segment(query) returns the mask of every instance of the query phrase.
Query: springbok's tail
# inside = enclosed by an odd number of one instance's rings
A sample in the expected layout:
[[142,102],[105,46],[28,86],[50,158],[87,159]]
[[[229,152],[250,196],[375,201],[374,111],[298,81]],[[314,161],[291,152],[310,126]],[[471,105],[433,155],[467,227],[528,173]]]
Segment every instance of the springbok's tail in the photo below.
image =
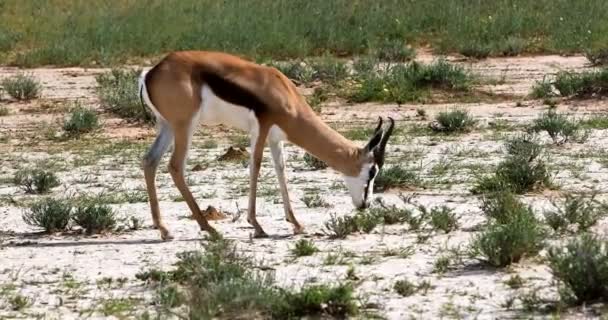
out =
[[147,115],[146,106],[154,113],[156,120],[163,120],[163,118],[155,107],[150,99],[146,83],[147,77],[149,73],[153,68],[149,70],[143,70],[140,75],[138,82],[139,90],[139,95],[143,110]]

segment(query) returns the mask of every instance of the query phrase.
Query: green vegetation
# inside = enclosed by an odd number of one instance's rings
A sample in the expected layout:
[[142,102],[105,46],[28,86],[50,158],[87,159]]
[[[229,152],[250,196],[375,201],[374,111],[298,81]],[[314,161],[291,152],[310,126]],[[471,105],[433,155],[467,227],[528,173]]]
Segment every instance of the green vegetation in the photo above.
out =
[[20,100],[31,100],[39,97],[41,89],[41,85],[37,79],[30,75],[20,73],[3,79],[0,83],[4,90],[6,92],[15,99]]
[[463,132],[467,132],[471,130],[477,122],[466,111],[460,110],[454,110],[452,111],[444,112],[440,112],[436,117],[436,122],[431,124],[431,129],[436,132],[450,133]]
[[297,257],[306,256],[310,256],[319,251],[319,249],[315,246],[313,242],[305,239],[301,239],[296,242],[294,247],[291,249],[291,253],[295,255]]
[[327,202],[316,192],[308,192],[300,199],[303,201],[307,208],[317,208],[322,207],[326,208],[332,206]]
[[0,106],[0,117],[7,116],[11,113],[10,112],[8,108],[3,106]]
[[[566,194],[565,199],[560,203],[553,203],[555,209],[544,212],[545,221],[556,233],[563,233],[567,231],[586,232],[603,217],[607,215],[606,208],[603,208],[600,203],[595,200],[596,193],[590,196]],[[570,228],[576,226],[575,231]]]
[[590,49],[585,50],[585,55],[592,65],[598,66],[603,65],[607,65],[608,63],[608,50],[607,46],[602,48]]
[[563,96],[570,96],[578,98],[587,98],[608,95],[608,69],[605,68],[598,71],[594,71],[579,73],[575,73],[564,71],[558,73],[553,84],[558,92]]
[[430,43],[437,52],[459,52],[467,56],[482,58],[488,55],[513,55],[523,52],[581,52],[585,48],[594,50],[607,42],[608,27],[604,18],[608,15],[608,4],[602,0],[574,1],[501,1],[496,2],[444,1],[439,0],[406,2],[393,0],[379,2],[338,0],[334,1],[313,0],[303,3],[288,1],[227,2],[179,0],[153,2],[138,0],[118,3],[102,2],[94,7],[85,2],[54,0],[42,3],[4,0],[0,12],[0,53],[0,62],[28,66],[52,64],[59,65],[107,65],[129,62],[134,58],[153,57],[174,49],[205,49],[224,50],[254,56],[269,56],[274,58],[299,57],[329,53],[338,55],[373,54],[387,60],[404,60],[410,55],[405,44]]
[[472,190],[475,194],[508,190],[518,194],[542,189],[551,185],[551,176],[544,162],[540,157],[543,149],[531,136],[520,136],[508,141],[506,147],[508,154],[505,160],[500,162],[493,175],[480,177]]
[[446,233],[453,231],[458,229],[459,225],[458,221],[458,217],[454,211],[454,210],[444,205],[439,207],[433,207],[427,214],[426,209],[422,214],[430,217],[429,223],[433,229],[440,230]]
[[557,247],[549,249],[549,264],[554,275],[558,280],[560,284],[560,294],[563,300],[567,302],[578,304],[597,301],[608,302],[608,242],[595,236],[588,234],[584,234],[578,238],[569,241],[565,248]]
[[72,206],[70,202],[66,200],[58,200],[50,198],[45,198],[34,203],[28,210],[23,213],[22,217],[25,223],[29,225],[39,227],[48,233],[62,231],[66,230],[70,221],[72,210]]
[[60,185],[60,182],[56,175],[52,172],[41,169],[21,169],[16,172],[13,178],[14,184],[20,187],[24,191],[29,194],[41,194],[48,193],[51,189]]
[[410,296],[419,292],[422,292],[424,295],[432,287],[429,281],[422,281],[418,284],[415,284],[406,279],[403,280],[398,280],[394,283],[393,288],[398,294],[405,297]]
[[96,201],[85,201],[78,203],[74,209],[72,218],[75,223],[83,228],[87,234],[101,233],[112,230],[116,225],[117,221],[116,220],[115,214],[112,208],[98,200]]
[[535,217],[532,209],[520,203],[510,193],[499,193],[493,195],[484,204],[482,208],[490,220],[488,226],[474,237],[470,247],[471,256],[478,258],[495,267],[503,267],[512,263],[516,263],[524,257],[536,255],[542,249],[545,234],[541,224]]
[[403,188],[407,187],[418,186],[420,182],[419,178],[413,170],[407,169],[399,165],[395,165],[390,167],[384,167],[377,176],[374,182],[374,189],[381,192],[391,188]]
[[111,112],[123,118],[133,121],[151,121],[152,118],[146,106],[142,106],[142,102],[139,95],[138,80],[141,70],[128,70],[114,69],[109,72],[97,75],[96,80],[99,86],[97,90],[101,103],[102,107]]
[[[306,286],[298,290],[281,288],[276,285],[271,274],[260,271],[255,262],[240,253],[232,242],[224,239],[217,239],[206,244],[204,252],[199,251],[185,252],[178,254],[179,259],[175,270],[168,272],[153,270],[138,275],[139,279],[159,281],[159,294],[168,297],[180,297],[180,299],[158,299],[170,303],[163,306],[168,314],[176,314],[193,319],[230,318],[247,318],[257,314],[260,318],[281,319],[298,319],[304,317],[327,317],[342,318],[358,314],[358,308],[351,285],[341,284],[333,286],[323,285]],[[186,309],[168,309],[179,305]],[[183,294],[179,293],[175,290],[183,290]]]
[[68,117],[64,121],[63,128],[69,137],[77,137],[82,134],[91,132],[99,127],[99,122],[97,114],[94,110],[85,108],[80,105],[77,101],[71,109]]
[[569,119],[568,117],[562,114],[559,114],[553,110],[549,110],[538,117],[538,118],[534,120],[532,125],[529,129],[529,131],[537,133],[543,131],[547,132],[552,139],[557,144],[563,144],[569,141],[574,140],[583,141],[586,137],[586,132],[582,129],[579,121]]
[[318,170],[327,168],[328,166],[326,163],[312,155],[308,153],[305,153],[304,157],[303,157],[305,164],[309,167],[314,170]]

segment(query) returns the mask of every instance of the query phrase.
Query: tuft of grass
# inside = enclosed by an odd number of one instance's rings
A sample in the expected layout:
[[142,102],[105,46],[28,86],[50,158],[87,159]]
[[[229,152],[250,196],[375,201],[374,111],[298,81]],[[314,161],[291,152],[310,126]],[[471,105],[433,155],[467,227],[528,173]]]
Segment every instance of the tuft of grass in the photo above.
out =
[[432,286],[429,281],[422,281],[417,284],[415,284],[406,279],[398,280],[394,283],[393,288],[399,295],[406,297],[413,295],[419,292],[426,294],[427,291],[432,288]]
[[533,121],[532,125],[529,129],[529,131],[537,133],[543,131],[547,132],[552,139],[557,144],[562,144],[572,140],[579,140],[585,138],[585,134],[583,131],[579,122],[570,119],[563,114],[559,114],[553,110],[550,110],[543,114]]
[[330,207],[330,204],[323,199],[318,193],[314,192],[315,193],[308,193],[304,195],[301,199],[303,201],[307,208],[317,208],[321,207],[325,208]]
[[[428,215],[430,218],[429,222],[433,229],[437,230],[441,230],[446,233],[450,233],[450,232],[458,229],[459,225],[458,221],[458,217],[454,211],[454,210],[444,205],[438,207],[433,207],[428,213],[423,211],[423,215]],[[422,208],[426,211],[425,207],[419,206]]]
[[551,81],[550,81],[545,77],[540,81],[536,81],[534,86],[532,88],[531,97],[535,99],[545,99],[553,97],[555,95],[553,92],[553,85]]
[[114,211],[112,208],[98,200],[88,200],[76,205],[74,209],[72,218],[75,223],[83,228],[87,234],[101,233],[113,230],[117,223]]
[[41,194],[48,193],[51,189],[60,185],[60,182],[56,175],[53,172],[40,169],[21,169],[16,172],[13,178],[14,184],[20,187],[24,191],[29,194]]
[[399,165],[395,165],[387,168],[383,168],[379,173],[374,181],[374,190],[381,192],[387,190],[391,188],[401,188],[413,186],[416,186],[420,184],[419,178],[413,170],[406,169],[405,167]]
[[583,194],[579,195],[566,194],[565,198],[560,204],[553,202],[555,209],[544,212],[545,221],[555,232],[562,233],[568,231],[570,226],[576,226],[576,232],[586,232],[593,226],[597,224],[600,219],[608,214],[602,206],[595,199],[596,193],[589,196]]
[[325,231],[329,236],[331,238],[342,239],[351,234],[357,232],[370,233],[376,226],[382,222],[381,217],[369,212],[358,212],[352,216],[337,217],[334,215],[331,216],[330,220],[325,223]]
[[556,78],[553,84],[557,91],[563,96],[570,96],[578,98],[588,98],[608,95],[608,69],[605,68],[600,70],[580,73],[574,73],[566,71],[559,72],[556,76]]
[[308,153],[305,153],[303,158],[306,165],[311,168],[315,170],[319,170],[327,168],[328,166],[325,162]]
[[32,301],[29,297],[20,294],[16,294],[9,297],[8,301],[12,310],[15,311],[19,311],[24,309],[30,305],[31,305]]
[[0,117],[7,116],[11,113],[10,112],[8,108],[3,106],[1,106],[0,109]]
[[508,190],[520,194],[531,191],[538,190],[551,185],[551,176],[543,160],[540,158],[542,154],[542,147],[528,137],[522,136],[508,141],[507,146],[508,156],[497,167],[493,175],[480,177],[472,190],[473,193],[490,193],[504,190]]
[[608,65],[608,50],[607,46],[602,48],[592,49],[585,50],[584,55],[585,53],[585,57],[589,60],[592,65],[597,66]]
[[[328,317],[343,318],[358,314],[358,309],[352,288],[349,284],[307,286],[298,290],[277,287],[271,273],[263,273],[253,260],[239,252],[231,241],[220,238],[205,244],[204,252],[196,251],[179,253],[175,271],[161,272],[156,270],[138,275],[140,279],[159,280],[165,289],[165,295],[176,295],[175,288],[185,291],[180,296],[184,311],[168,310],[167,313],[174,315],[178,311],[180,317],[199,319],[224,318],[250,318],[253,314],[260,318],[283,319],[290,319],[306,317]],[[179,286],[172,286],[173,282]]]
[[78,101],[71,109],[68,117],[64,121],[63,128],[69,137],[77,137],[84,133],[88,133],[93,131],[99,127],[99,122],[97,114],[94,110],[82,107]]
[[13,98],[17,100],[24,101],[31,100],[39,97],[42,88],[38,80],[33,76],[28,74],[20,73],[3,79],[0,83],[5,91]]
[[28,210],[23,213],[22,217],[25,223],[29,225],[42,228],[45,232],[50,233],[66,230],[70,221],[72,210],[72,206],[70,202],[66,200],[61,200],[49,198],[45,198],[32,204]]
[[608,302],[608,242],[590,234],[584,234],[577,239],[574,239],[568,242],[564,248],[554,247],[549,250],[549,265],[555,278],[557,278],[560,284],[560,293],[562,300],[576,304],[599,301]]
[[294,247],[291,249],[291,253],[295,255],[297,257],[306,256],[310,256],[319,251],[319,250],[314,244],[311,240],[301,239],[296,242]]
[[149,112],[147,112],[147,106],[142,106],[139,94],[138,79],[142,70],[132,70],[112,69],[111,71],[97,75],[96,80],[98,84],[97,93],[100,99],[102,107],[122,118],[132,121],[138,121],[151,122],[152,118]]
[[517,275],[513,275],[503,283],[513,289],[517,289],[523,287],[524,283],[524,279],[522,279],[519,275],[515,274]]
[[397,62],[405,62],[414,59],[416,55],[416,51],[411,47],[406,45],[402,40],[398,39],[392,39],[381,42],[375,50],[375,54],[376,58],[380,61]]
[[378,198],[375,202],[379,205],[373,207],[368,210],[369,215],[378,219],[383,223],[387,225],[398,224],[410,221],[412,218],[412,212],[405,208],[399,208],[395,205],[386,205]]
[[472,81],[472,77],[463,67],[441,60],[439,60],[427,65],[416,62],[412,62],[405,65],[397,64],[381,70],[365,74],[358,74],[356,77],[358,84],[348,95],[349,100],[355,102],[378,101],[402,103],[410,101],[416,101],[420,100],[427,95],[430,89],[437,89],[447,91],[467,91]]
[[495,267],[502,267],[518,262],[525,256],[533,256],[537,254],[543,246],[545,233],[540,223],[535,217],[532,209],[521,204],[517,204],[513,203],[512,195],[505,193],[495,195],[496,199],[491,205],[483,205],[484,213],[489,217],[491,217],[490,222],[481,233],[475,236],[471,244],[470,249],[471,255]]
[[584,128],[591,129],[608,129],[608,115],[595,115],[593,116],[588,118],[580,121],[580,125]]
[[450,133],[463,132],[469,132],[475,125],[477,121],[472,118],[467,111],[461,110],[454,110],[452,111],[444,112],[440,112],[436,117],[436,122],[432,123],[430,126],[431,129],[436,132]]

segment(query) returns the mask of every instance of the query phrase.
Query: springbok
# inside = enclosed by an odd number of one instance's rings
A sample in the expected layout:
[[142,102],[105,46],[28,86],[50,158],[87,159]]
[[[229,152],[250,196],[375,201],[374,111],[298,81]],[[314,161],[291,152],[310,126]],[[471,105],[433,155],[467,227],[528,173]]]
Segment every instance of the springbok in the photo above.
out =
[[180,51],[169,54],[148,71],[143,71],[139,80],[140,96],[157,118],[158,135],[143,160],[144,173],[154,226],[159,229],[163,240],[173,239],[161,218],[155,183],[156,170],[162,156],[172,144],[174,148],[168,167],[171,176],[201,229],[212,234],[217,234],[201,212],[184,179],[184,171],[187,154],[194,131],[199,122],[208,125],[224,124],[250,133],[251,150],[250,169],[250,186],[247,221],[254,227],[254,237],[266,237],[266,234],[256,219],[256,189],[265,143],[269,143],[282,197],[285,217],[293,225],[295,234],[303,233],[303,227],[295,218],[290,204],[284,167],[283,141],[287,140],[301,147],[343,175],[354,205],[359,208],[367,207],[373,191],[374,180],[383,165],[385,148],[394,126],[394,120],[390,118],[390,125],[386,130],[382,130],[382,118],[380,118],[374,134],[365,147],[361,148],[332,129],[320,119],[297,91],[295,85],[277,69],[256,64],[226,53],[203,51]]

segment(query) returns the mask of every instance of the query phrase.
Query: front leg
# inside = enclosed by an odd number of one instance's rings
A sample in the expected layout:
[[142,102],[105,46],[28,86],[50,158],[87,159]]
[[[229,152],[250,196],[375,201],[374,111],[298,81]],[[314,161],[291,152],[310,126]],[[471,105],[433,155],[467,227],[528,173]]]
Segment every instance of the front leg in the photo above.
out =
[[258,134],[252,134],[251,139],[251,143],[252,149],[250,165],[250,190],[249,195],[248,216],[247,221],[255,228],[254,235],[255,238],[261,238],[268,237],[267,235],[257,221],[256,216],[256,205],[257,183],[262,160],[264,146],[268,133],[269,127],[260,125]]
[[270,141],[270,146],[275,170],[278,180],[282,197],[284,209],[285,216],[287,221],[293,224],[294,229],[294,234],[299,234],[304,233],[304,228],[299,223],[295,217],[292,210],[289,197],[285,173],[285,163],[283,153],[283,143],[280,141]]

